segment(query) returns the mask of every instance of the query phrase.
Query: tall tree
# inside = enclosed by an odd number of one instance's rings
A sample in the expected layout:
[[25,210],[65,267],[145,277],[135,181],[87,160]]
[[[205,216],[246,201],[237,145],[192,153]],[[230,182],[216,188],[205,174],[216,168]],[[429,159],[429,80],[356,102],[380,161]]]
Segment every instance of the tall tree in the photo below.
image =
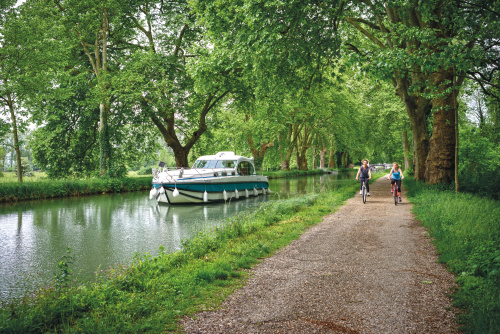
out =
[[0,1],[0,113],[8,115],[12,136],[17,168],[17,177],[19,182],[23,182],[21,163],[21,141],[20,137],[22,130],[26,125],[26,111],[23,107],[24,100],[30,89],[35,79],[30,76],[31,70],[38,65],[33,62],[33,55],[39,51],[40,47],[40,42],[35,38],[31,31],[26,28],[25,24],[26,12],[21,8],[13,7],[16,1]]
[[[99,125],[100,171],[101,175],[105,175],[110,167],[112,150],[110,140],[109,119],[111,115],[111,102],[113,94],[110,90],[110,73],[109,63],[113,56],[109,51],[111,45],[115,46],[114,62],[115,74],[118,69],[116,67],[121,53],[117,51],[118,43],[126,30],[120,23],[121,9],[114,1],[98,0],[53,0],[60,17],[58,22],[70,35],[71,47],[75,48],[75,52],[82,53],[86,59],[87,66],[85,70],[93,74],[88,83],[93,87],[99,111]],[[71,65],[78,67],[83,63]]]
[[223,53],[219,53],[216,45],[211,44],[210,38],[202,28],[198,26],[186,0],[165,2],[159,1],[142,0],[133,3],[129,8],[124,19],[129,21],[139,35],[137,46],[130,57],[124,61],[121,82],[116,84],[129,99],[137,101],[142,111],[150,118],[167,144],[173,149],[177,167],[187,167],[189,151],[207,129],[207,118],[224,100],[230,92],[232,79],[238,76],[238,70],[225,62],[226,57]]

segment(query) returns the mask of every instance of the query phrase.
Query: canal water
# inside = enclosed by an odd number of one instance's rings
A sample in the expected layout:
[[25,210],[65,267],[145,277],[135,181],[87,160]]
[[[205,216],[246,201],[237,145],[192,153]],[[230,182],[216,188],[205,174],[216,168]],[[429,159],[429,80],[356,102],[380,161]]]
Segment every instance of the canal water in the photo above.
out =
[[66,253],[67,247],[71,247],[73,260],[71,266],[74,275],[80,279],[91,279],[97,271],[106,269],[111,266],[130,263],[135,255],[148,253],[154,256],[158,254],[159,247],[163,246],[167,252],[175,251],[181,249],[181,241],[193,237],[202,230],[223,224],[227,218],[237,213],[254,208],[267,201],[334,188],[341,183],[354,178],[354,173],[332,174],[285,179],[268,180],[272,194],[226,203],[205,205],[183,206],[157,205],[155,200],[149,200],[149,191],[92,196],[76,198],[37,201],[0,206],[0,302],[15,298],[43,286],[50,286],[54,281],[54,276],[58,270],[57,264]]

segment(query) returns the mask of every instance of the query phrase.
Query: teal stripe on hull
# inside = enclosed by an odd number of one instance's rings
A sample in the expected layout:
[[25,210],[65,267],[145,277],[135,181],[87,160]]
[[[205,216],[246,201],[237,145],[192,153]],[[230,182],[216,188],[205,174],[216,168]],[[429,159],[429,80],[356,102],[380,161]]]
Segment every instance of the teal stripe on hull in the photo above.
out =
[[161,184],[155,183],[152,185],[156,188],[159,188],[161,186],[172,188],[177,187],[178,190],[187,190],[195,192],[204,192],[205,190],[209,193],[214,192],[222,192],[225,190],[226,192],[238,190],[239,191],[245,191],[247,188],[250,192],[254,188],[261,189],[263,188],[268,189],[268,182],[243,182],[241,183],[219,184],[208,184],[204,183],[200,184],[183,184],[165,183]]

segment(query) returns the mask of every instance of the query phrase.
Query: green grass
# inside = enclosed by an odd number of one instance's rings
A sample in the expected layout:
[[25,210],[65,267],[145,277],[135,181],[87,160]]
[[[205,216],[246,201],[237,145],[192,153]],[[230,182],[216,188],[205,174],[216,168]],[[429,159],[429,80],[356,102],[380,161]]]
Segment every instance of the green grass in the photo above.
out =
[[[17,182],[17,177],[16,173],[12,172],[2,172],[3,176],[0,176],[0,184],[5,183],[9,183],[13,182],[13,183]],[[33,172],[33,176],[29,177],[25,176],[23,176],[23,181],[31,182],[40,181],[46,179],[46,174],[43,172]]]
[[152,177],[145,177],[117,178],[101,178],[78,180],[57,180],[37,179],[32,181],[28,180],[22,183],[14,182],[6,182],[1,184],[0,189],[0,202],[14,202],[28,200],[35,200],[60,197],[81,196],[111,192],[121,192],[143,190],[151,188]]
[[123,333],[179,331],[178,321],[185,315],[192,315],[197,312],[218,307],[227,296],[244,284],[248,275],[247,269],[299,237],[307,228],[320,222],[324,216],[336,210],[359,189],[356,180],[348,180],[334,190],[266,203],[253,213],[242,214],[231,219],[224,226],[200,233],[197,237],[183,242],[183,250],[167,254],[161,250],[158,257],[139,256],[130,267],[119,266],[107,272],[105,276],[96,278],[95,282],[71,285],[63,284],[39,291],[22,299],[13,301],[0,307],[0,332],[21,333],[53,332],[70,333],[82,332]]
[[262,174],[270,179],[294,177],[312,175],[320,175],[325,173],[325,171],[321,169],[315,169],[313,170],[296,170],[286,171],[282,170],[278,171],[267,171]]
[[472,194],[456,193],[446,189],[442,186],[427,186],[419,182],[406,178],[405,185],[409,191],[409,199],[414,205],[413,211],[435,240],[435,244],[440,256],[440,260],[448,265],[450,270],[457,275],[458,290],[453,297],[453,305],[460,308],[465,312],[458,317],[464,331],[472,333],[500,333],[500,202]]

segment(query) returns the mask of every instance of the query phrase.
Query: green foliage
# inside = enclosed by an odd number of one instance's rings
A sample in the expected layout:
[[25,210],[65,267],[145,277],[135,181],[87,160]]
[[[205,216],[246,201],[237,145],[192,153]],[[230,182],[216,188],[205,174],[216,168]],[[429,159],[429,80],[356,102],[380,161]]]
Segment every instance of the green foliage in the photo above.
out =
[[153,167],[143,167],[141,168],[137,171],[137,175],[152,175],[152,171]]
[[[29,158],[23,157],[21,159],[21,165],[22,175],[25,176],[29,177],[33,176],[33,171],[31,167],[31,165],[28,159]],[[16,165],[13,171],[17,174],[17,165]]]
[[70,266],[73,262],[73,258],[71,255],[71,249],[68,245],[67,250],[67,254],[61,257],[61,260],[58,262],[58,266],[59,272],[54,275],[55,277],[56,283],[61,286],[62,285],[67,285],[69,281],[72,274],[72,269],[70,269]]
[[191,315],[203,309],[216,307],[248,277],[246,269],[297,238],[309,227],[321,221],[323,216],[339,208],[359,187],[353,180],[337,190],[266,203],[253,212],[248,212],[232,218],[227,224],[201,233],[195,238],[184,241],[182,250],[166,255],[160,248],[160,256],[138,255],[131,266],[118,266],[97,277],[96,281],[78,285],[69,285],[54,289],[43,289],[23,299],[10,302],[0,308],[0,332],[58,332],[69,333],[78,331],[107,333],[112,332],[136,333],[141,332],[161,332],[178,330],[178,321],[185,315]]
[[14,202],[26,200],[35,200],[51,198],[89,195],[110,192],[120,192],[144,190],[151,188],[151,177],[123,178],[99,178],[84,180],[41,180],[32,182],[14,183],[13,182],[3,183],[0,189],[0,202]]
[[452,272],[458,276],[457,281],[461,288],[453,295],[454,305],[463,309],[465,313],[460,315],[459,319],[463,324],[466,331],[472,333],[495,333],[500,327],[500,222],[498,218],[500,214],[500,205],[497,201],[470,194],[457,194],[451,191],[435,186],[426,186],[406,177],[406,185],[409,190],[410,201],[414,204],[414,212],[427,228],[434,239],[441,261],[446,263]]
[[500,184],[500,143],[496,144],[482,134],[482,132],[479,128],[471,127],[467,127],[461,131],[459,154],[459,179],[461,191],[464,191],[493,198],[499,201],[500,197],[500,192],[498,188]]

